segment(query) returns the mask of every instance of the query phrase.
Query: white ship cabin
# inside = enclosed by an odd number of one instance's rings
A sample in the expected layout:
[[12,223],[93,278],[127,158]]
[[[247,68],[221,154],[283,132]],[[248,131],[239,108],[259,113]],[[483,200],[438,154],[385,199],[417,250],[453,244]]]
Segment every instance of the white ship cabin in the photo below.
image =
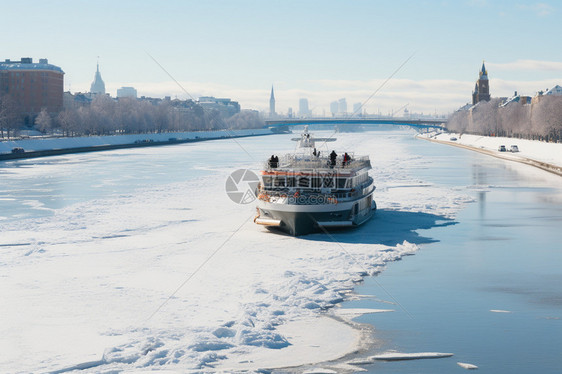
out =
[[338,155],[335,159],[335,164],[329,156],[287,155],[276,164],[268,162],[261,174],[262,181],[260,189],[260,193],[266,193],[270,195],[292,195],[296,193],[303,194],[328,194],[333,195],[339,199],[356,197],[364,193],[363,189],[368,188],[372,185],[373,179],[367,174],[371,166],[368,156],[356,157],[348,154],[349,160],[344,159],[344,155]]
[[354,199],[373,191],[373,179],[368,175],[371,165],[368,156],[355,157],[353,153],[342,152],[338,154],[334,151],[330,152],[326,150],[322,152],[316,150],[316,142],[326,143],[335,141],[335,138],[314,138],[308,131],[306,125],[304,131],[299,138],[295,138],[291,140],[298,142],[298,151],[293,154],[288,154],[280,159],[273,156],[269,159],[261,173],[261,181],[258,191],[258,198],[271,202],[283,203],[284,198],[288,196],[311,195],[332,199]]

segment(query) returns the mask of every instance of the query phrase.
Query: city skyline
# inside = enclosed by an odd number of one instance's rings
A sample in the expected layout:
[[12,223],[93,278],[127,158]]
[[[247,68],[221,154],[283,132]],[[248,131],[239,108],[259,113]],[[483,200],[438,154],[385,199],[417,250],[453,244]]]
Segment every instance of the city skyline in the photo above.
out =
[[[298,107],[299,99],[308,98],[310,112],[317,114],[330,113],[330,103],[343,97],[350,103],[365,102],[410,56],[414,55],[376,94],[363,109],[370,113],[388,113],[408,104],[409,112],[448,113],[471,101],[475,78],[484,59],[489,73],[490,93],[493,97],[512,95],[515,90],[527,96],[562,83],[562,52],[550,43],[549,36],[560,32],[560,4],[553,2],[466,1],[461,3],[444,1],[426,1],[414,4],[404,1],[393,3],[370,1],[287,2],[268,4],[252,1],[167,2],[143,1],[81,3],[32,1],[33,14],[29,14],[29,5],[9,2],[3,5],[6,30],[17,30],[17,38],[4,37],[2,58],[18,59],[22,57],[45,58],[65,71],[65,91],[87,92],[93,80],[98,60],[107,91],[113,96],[120,87],[136,87],[139,96],[190,98],[154,61],[155,60],[195,98],[202,96],[228,97],[239,102],[243,108],[268,112],[271,85],[275,87],[276,111],[281,114]],[[19,25],[24,14],[29,28]]]

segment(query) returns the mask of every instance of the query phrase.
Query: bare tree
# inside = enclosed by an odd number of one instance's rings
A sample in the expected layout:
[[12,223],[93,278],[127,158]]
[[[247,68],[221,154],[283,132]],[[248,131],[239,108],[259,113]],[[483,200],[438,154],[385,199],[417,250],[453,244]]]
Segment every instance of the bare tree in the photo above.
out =
[[534,133],[542,139],[548,141],[560,141],[560,133],[562,130],[562,96],[546,95],[539,99],[538,102],[533,109],[532,124],[532,129]]
[[481,102],[467,110],[460,110],[454,113],[449,117],[447,126],[450,131],[465,132],[483,135],[519,137],[558,142],[562,141],[562,96],[544,95],[532,100],[532,104],[524,104],[514,101],[503,106],[500,99],[493,99],[488,102]]
[[450,131],[461,133],[465,133],[467,129],[469,121],[469,116],[470,112],[467,110],[458,110],[451,115],[448,120],[447,126]]
[[504,107],[500,108],[498,114],[501,125],[501,129],[497,135],[513,137],[522,137],[527,133],[531,126],[531,105],[525,105],[518,102],[512,102]]
[[260,128],[264,126],[264,123],[257,111],[245,110],[236,114],[229,118],[225,122],[229,128],[235,129],[252,128]]
[[10,138],[10,130],[14,130],[18,127],[17,118],[17,111],[15,102],[11,96],[7,95],[0,95],[0,132],[3,139],[5,130],[7,133],[7,137]]
[[78,125],[79,119],[77,110],[74,109],[70,110],[65,110],[59,113],[57,117],[58,124],[63,131],[63,135],[66,134],[66,136],[72,136],[79,132]]
[[43,132],[44,133],[48,132],[51,128],[52,124],[52,119],[48,112],[47,112],[46,108],[42,108],[41,112],[39,114],[35,119],[35,123],[38,127],[39,131]]
[[225,112],[216,110],[206,111],[198,104],[190,100],[158,100],[151,101],[132,98],[121,98],[115,100],[106,95],[98,95],[92,101],[90,105],[73,105],[58,114],[55,121],[48,122],[47,113],[40,113],[35,124],[43,131],[47,131],[49,127],[60,127],[64,134],[68,136],[81,135],[92,135],[134,133],[147,133],[154,132],[212,130],[227,128],[255,128],[264,126],[263,121],[256,112],[244,112],[231,116]]

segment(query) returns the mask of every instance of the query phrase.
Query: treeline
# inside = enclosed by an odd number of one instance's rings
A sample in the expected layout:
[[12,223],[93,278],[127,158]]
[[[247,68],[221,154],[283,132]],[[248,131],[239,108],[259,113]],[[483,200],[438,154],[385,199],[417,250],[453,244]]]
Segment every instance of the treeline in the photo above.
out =
[[[218,110],[205,110],[195,102],[189,100],[185,101],[175,100],[163,100],[156,102],[131,98],[121,98],[115,100],[105,95],[95,96],[90,105],[75,105],[71,108],[67,108],[55,115],[50,114],[43,110],[34,118],[35,128],[45,134],[56,133],[66,136],[76,136],[151,133],[251,128],[259,128],[265,126],[257,111],[242,111],[232,116]],[[16,114],[15,107],[10,97],[0,98],[0,137],[13,135],[21,126],[21,120]]]
[[481,102],[469,110],[460,110],[452,114],[449,119],[447,125],[448,130],[454,132],[493,136],[502,136],[540,140],[551,142],[562,142],[562,96],[544,95],[531,104],[522,104],[518,102],[513,102],[501,107],[501,99],[493,99],[487,102]]

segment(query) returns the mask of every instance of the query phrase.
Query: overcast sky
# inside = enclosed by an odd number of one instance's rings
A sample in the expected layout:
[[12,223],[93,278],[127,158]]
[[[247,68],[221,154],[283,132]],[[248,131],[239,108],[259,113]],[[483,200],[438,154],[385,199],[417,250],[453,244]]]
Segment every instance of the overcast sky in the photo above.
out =
[[216,1],[212,0],[182,1],[115,0],[111,1],[0,1],[3,31],[0,35],[0,59],[26,57],[45,58],[65,71],[65,90],[86,92],[93,80],[98,56],[107,91],[114,97],[120,86],[134,86],[140,95],[159,97],[166,95],[183,99],[190,97],[155,63],[151,56],[195,98],[201,95],[228,97],[239,102],[244,109],[268,110],[271,85],[275,87],[278,112],[286,112],[289,106],[297,111],[299,98],[308,98],[310,107],[316,114],[329,113],[329,102],[346,97],[350,111],[354,102],[363,102],[412,55],[414,55],[366,105],[367,112],[386,114],[407,104],[411,112],[444,113],[452,111],[469,101],[483,59],[488,67],[491,96],[510,96],[514,90],[533,96],[536,91],[562,83],[562,50],[559,39],[562,34],[561,7],[557,1],[404,1],[260,0]]

